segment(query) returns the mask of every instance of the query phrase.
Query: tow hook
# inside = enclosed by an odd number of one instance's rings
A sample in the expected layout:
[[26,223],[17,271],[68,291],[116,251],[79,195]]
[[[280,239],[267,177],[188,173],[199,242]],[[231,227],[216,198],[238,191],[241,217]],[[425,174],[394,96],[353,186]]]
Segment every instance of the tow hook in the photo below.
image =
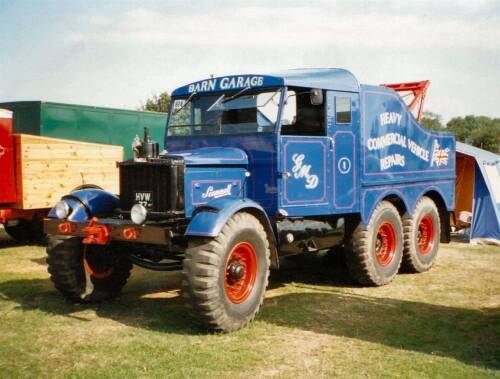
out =
[[97,217],[93,217],[87,227],[83,228],[83,232],[88,236],[83,239],[83,244],[91,244],[104,245],[108,244],[110,237],[108,227],[104,225],[99,225]]

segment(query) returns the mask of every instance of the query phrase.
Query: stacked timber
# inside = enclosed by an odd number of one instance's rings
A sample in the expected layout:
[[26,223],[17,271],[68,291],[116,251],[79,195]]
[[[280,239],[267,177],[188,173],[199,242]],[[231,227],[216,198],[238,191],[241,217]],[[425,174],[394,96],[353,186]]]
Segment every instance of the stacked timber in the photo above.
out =
[[118,194],[119,188],[119,174],[116,162],[123,161],[123,147],[58,139],[21,134],[15,136],[16,168],[16,186],[18,197],[17,208],[26,209],[36,209],[52,207],[62,196],[66,195],[79,186],[90,184],[97,185],[107,191]]

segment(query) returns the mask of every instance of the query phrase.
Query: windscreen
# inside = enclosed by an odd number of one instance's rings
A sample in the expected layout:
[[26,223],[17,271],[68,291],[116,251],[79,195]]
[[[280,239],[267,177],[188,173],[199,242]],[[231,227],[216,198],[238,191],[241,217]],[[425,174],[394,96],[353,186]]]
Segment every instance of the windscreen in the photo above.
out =
[[168,136],[219,135],[274,132],[278,115],[281,91],[280,89],[250,93],[244,90],[236,93],[211,95],[194,95],[190,97],[172,99],[173,102],[169,119]]

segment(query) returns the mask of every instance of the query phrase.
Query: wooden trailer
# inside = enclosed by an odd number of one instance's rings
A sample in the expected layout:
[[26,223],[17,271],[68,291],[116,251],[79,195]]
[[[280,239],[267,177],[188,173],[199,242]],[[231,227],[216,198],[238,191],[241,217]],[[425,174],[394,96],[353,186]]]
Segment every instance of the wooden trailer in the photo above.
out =
[[18,240],[31,240],[39,238],[42,234],[41,221],[51,207],[62,197],[78,187],[96,185],[107,191],[119,194],[119,175],[116,163],[123,160],[124,150],[122,146],[99,144],[52,138],[23,134],[12,134],[12,123],[8,113],[4,111],[2,115],[0,131],[0,180],[3,184],[0,193],[0,224],[4,224],[5,229],[10,236]]

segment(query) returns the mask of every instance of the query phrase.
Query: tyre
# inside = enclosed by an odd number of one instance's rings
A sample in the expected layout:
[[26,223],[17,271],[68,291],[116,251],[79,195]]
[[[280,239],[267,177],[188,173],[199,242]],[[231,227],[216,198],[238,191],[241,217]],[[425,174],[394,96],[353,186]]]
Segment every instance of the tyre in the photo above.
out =
[[407,214],[403,217],[404,239],[404,244],[402,270],[406,272],[420,273],[429,270],[432,266],[438,253],[441,232],[440,219],[438,210],[434,201],[425,196],[420,199],[415,208],[413,217]]
[[402,260],[403,242],[403,230],[401,218],[396,207],[387,201],[381,201],[375,209],[366,228],[360,222],[354,230],[351,236],[347,238],[346,249],[346,261],[350,275],[354,280],[363,285],[378,286],[387,284],[393,280],[399,269]]
[[73,301],[84,302],[98,302],[115,297],[126,283],[133,265],[124,253],[115,252],[112,245],[103,246],[97,245],[84,245],[81,238],[58,239],[53,237],[49,237],[49,245],[47,249],[47,261],[50,277],[56,288],[67,298]]
[[270,243],[264,228],[257,218],[248,213],[242,212],[234,215],[230,218],[218,236],[212,239],[201,239],[189,241],[188,247],[183,264],[183,278],[182,285],[183,295],[194,316],[205,326],[212,330],[216,330],[228,332],[242,328],[254,318],[262,303],[268,282],[270,262]]
[[40,242],[44,240],[45,235],[40,221],[36,220],[37,221],[18,220],[18,223],[15,225],[9,225],[5,224],[4,227],[5,230],[10,237],[16,241],[21,242]]

